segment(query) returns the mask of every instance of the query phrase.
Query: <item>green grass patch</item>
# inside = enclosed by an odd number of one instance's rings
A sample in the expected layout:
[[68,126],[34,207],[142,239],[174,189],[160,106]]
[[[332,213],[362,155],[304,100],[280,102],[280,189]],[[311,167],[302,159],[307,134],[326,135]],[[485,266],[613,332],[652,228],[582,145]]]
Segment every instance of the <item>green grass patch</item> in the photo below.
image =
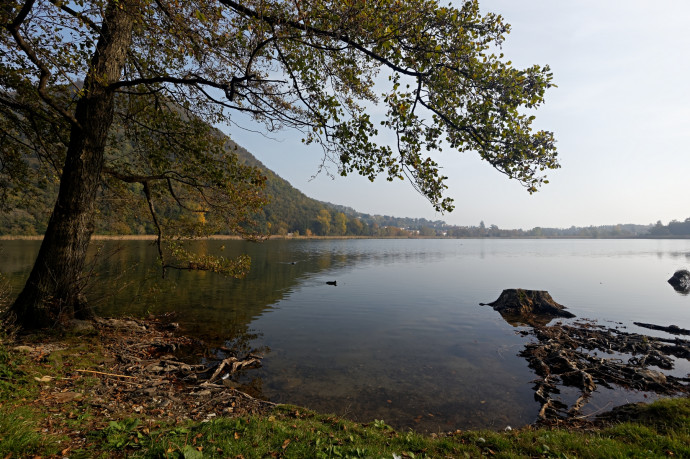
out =
[[59,450],[58,439],[41,434],[39,427],[41,415],[28,408],[22,407],[13,407],[5,405],[0,407],[0,457],[30,457],[36,455],[55,455]]
[[44,414],[25,406],[25,401],[36,397],[37,385],[35,380],[23,369],[28,365],[26,357],[22,354],[11,350],[0,339],[0,457],[23,457],[37,455],[50,455],[59,452],[57,439],[42,434],[39,427]]
[[[272,415],[263,417],[221,418],[205,423],[190,423],[184,426],[149,428],[132,419],[113,423],[98,433],[103,449],[112,452],[125,450],[134,457],[207,458],[237,457],[250,458],[278,457],[349,458],[382,457],[395,458],[450,457],[454,458],[488,456],[503,458],[529,457],[566,458],[582,457],[595,458],[652,457],[690,457],[690,436],[687,415],[690,399],[663,400],[644,408],[640,415],[651,424],[640,422],[625,422],[600,430],[589,431],[527,428],[511,432],[471,431],[445,437],[435,437],[409,432],[397,432],[379,420],[364,425],[290,406],[279,406]],[[668,421],[656,425],[658,413],[662,413]]]
[[35,388],[35,385],[27,373],[23,368],[26,363],[26,358],[20,353],[11,351],[6,345],[2,343],[2,339],[0,336],[0,401],[15,398],[19,398],[30,395]]

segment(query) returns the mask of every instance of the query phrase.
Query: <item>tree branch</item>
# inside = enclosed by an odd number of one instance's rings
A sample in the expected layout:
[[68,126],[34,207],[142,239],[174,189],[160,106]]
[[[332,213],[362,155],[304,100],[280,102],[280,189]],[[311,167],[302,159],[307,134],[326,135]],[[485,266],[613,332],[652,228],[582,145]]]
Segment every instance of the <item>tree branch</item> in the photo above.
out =
[[125,87],[131,87],[141,85],[147,85],[159,83],[166,83],[190,85],[194,86],[200,84],[228,91],[229,89],[228,85],[219,83],[213,81],[198,77],[189,78],[185,77],[160,76],[145,78],[141,78],[130,80],[124,80],[112,83],[108,87],[112,89],[117,89]]
[[232,0],[219,0],[220,3],[242,14],[264,22],[272,26],[281,25],[286,25],[292,28],[312,33],[316,35],[331,38],[346,43],[371,58],[399,73],[410,76],[419,77],[428,76],[428,73],[419,72],[406,69],[395,64],[389,60],[351,39],[348,35],[320,29],[285,18],[263,15]]
[[85,23],[95,31],[99,33],[101,32],[101,27],[94,22],[89,18],[83,14],[76,11],[64,4],[64,0],[49,0],[52,4],[63,11]]
[[49,78],[52,74],[48,67],[39,59],[35,51],[24,39],[20,33],[19,29],[26,19],[36,0],[27,0],[24,4],[16,18],[9,24],[6,27],[13,37],[18,46],[30,60],[40,70],[39,83],[37,89],[39,95],[49,106],[55,110],[68,121],[75,126],[80,126],[75,117],[57,104],[47,92],[47,86]]
[[162,276],[165,277],[165,268],[164,257],[162,247],[162,239],[163,235],[162,228],[158,220],[157,216],[152,199],[149,185],[148,181],[143,181],[144,192],[150,213],[152,217],[154,224],[157,229],[157,236],[156,243],[159,256],[161,262],[164,266]]

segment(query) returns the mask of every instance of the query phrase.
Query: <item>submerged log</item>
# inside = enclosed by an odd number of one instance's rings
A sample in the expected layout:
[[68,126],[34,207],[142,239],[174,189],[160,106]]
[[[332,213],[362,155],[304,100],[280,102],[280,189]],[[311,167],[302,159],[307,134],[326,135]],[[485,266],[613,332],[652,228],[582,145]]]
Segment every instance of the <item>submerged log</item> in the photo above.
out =
[[546,291],[519,289],[505,289],[497,300],[489,304],[481,303],[479,304],[491,306],[512,324],[508,317],[523,318],[527,323],[538,322],[546,322],[556,317],[571,318],[576,316],[565,309],[565,307],[554,301],[550,294]]
[[632,322],[637,326],[654,330],[658,330],[667,332],[671,334],[680,335],[690,335],[690,330],[678,327],[677,325],[663,326],[653,324],[637,322]]

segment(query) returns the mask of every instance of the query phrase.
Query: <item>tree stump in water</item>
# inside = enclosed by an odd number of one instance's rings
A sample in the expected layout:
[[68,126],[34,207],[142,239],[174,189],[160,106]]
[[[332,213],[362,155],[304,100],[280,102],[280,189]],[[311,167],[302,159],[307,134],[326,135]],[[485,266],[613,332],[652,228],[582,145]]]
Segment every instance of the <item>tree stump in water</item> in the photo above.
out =
[[677,270],[674,274],[667,282],[673,286],[676,291],[683,293],[690,293],[690,271],[686,270]]
[[544,321],[546,322],[554,317],[573,318],[575,315],[565,310],[565,307],[555,302],[551,296],[547,291],[530,290],[522,289],[507,289],[502,292],[500,296],[496,301],[486,304],[481,302],[481,305],[490,305],[504,317],[515,317],[522,318],[528,323]]

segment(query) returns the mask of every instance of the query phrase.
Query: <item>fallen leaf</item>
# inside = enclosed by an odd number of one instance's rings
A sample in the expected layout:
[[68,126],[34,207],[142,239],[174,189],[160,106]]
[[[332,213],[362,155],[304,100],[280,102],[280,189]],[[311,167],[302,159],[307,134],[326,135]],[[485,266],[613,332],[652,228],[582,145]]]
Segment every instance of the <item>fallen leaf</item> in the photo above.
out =
[[239,440],[240,438],[240,434],[237,432],[235,432],[234,435],[235,440]]
[[52,381],[53,377],[46,375],[47,376],[39,377],[35,377],[34,379],[39,382],[48,382]]
[[283,444],[282,447],[282,449],[286,449],[290,443],[291,441],[290,439],[286,439]]

